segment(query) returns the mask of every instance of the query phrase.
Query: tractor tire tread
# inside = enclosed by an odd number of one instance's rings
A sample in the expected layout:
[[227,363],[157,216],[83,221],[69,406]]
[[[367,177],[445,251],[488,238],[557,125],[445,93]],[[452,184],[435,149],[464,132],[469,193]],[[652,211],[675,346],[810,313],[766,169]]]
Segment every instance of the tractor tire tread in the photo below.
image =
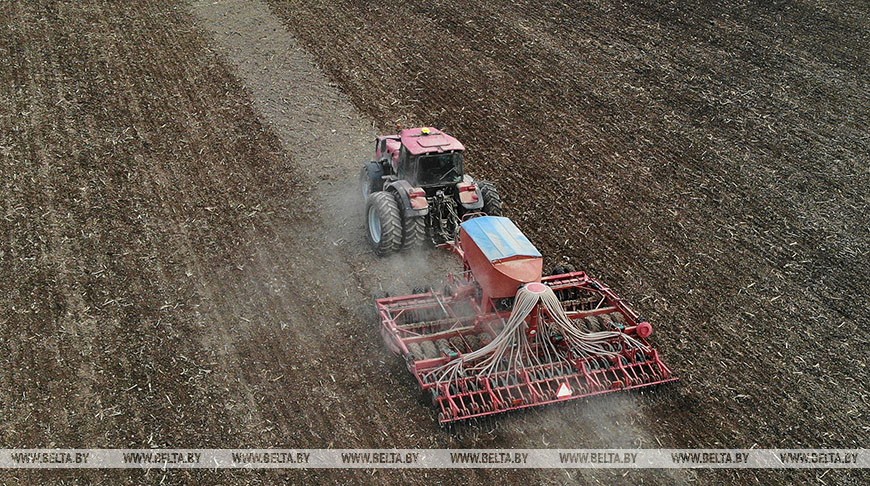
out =
[[484,204],[482,210],[486,214],[490,216],[502,216],[502,201],[495,185],[488,181],[478,181],[478,184]]
[[410,251],[422,247],[426,237],[425,217],[403,217],[402,232],[402,243],[401,247],[402,251]]
[[[369,196],[366,209],[367,237],[375,252],[379,256],[387,256],[401,249],[402,233],[401,217],[398,204],[393,196],[384,192],[375,192]],[[381,225],[381,241],[377,243],[372,240],[368,226],[368,212],[373,209],[378,213]]]

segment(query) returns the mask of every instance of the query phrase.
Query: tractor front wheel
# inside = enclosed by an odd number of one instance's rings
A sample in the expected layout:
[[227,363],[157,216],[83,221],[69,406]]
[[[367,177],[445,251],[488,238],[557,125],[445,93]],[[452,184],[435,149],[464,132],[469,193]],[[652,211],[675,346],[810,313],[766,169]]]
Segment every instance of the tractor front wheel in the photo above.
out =
[[484,204],[482,210],[486,214],[490,216],[502,216],[502,202],[495,185],[487,181],[479,181],[478,184]]
[[393,195],[386,192],[376,192],[368,195],[366,207],[367,238],[377,256],[387,256],[399,250],[402,245],[402,222],[399,207]]

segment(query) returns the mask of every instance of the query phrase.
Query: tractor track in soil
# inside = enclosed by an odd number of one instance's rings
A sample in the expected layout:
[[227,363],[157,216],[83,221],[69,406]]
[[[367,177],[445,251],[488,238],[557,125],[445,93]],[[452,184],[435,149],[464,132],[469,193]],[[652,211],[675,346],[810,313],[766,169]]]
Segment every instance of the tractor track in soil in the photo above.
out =
[[[867,239],[867,6],[845,2],[817,10],[806,4],[768,6],[727,2],[689,9],[650,2],[565,4],[558,2],[276,2],[149,2],[145,4],[9,2],[0,7],[0,80],[0,153],[3,199],[0,285],[3,447],[657,447],[866,447]],[[500,417],[496,426],[470,426],[460,436],[438,431],[401,362],[384,350],[369,309],[373,291],[404,292],[455,267],[449,256],[434,253],[378,261],[366,249],[355,179],[372,137],[393,123],[441,125],[467,143],[471,173],[499,184],[508,212],[551,259],[566,255],[608,282],[659,327],[655,341],[684,382],[651,393],[619,395]],[[413,483],[517,481],[630,483],[811,481],[819,475],[811,471],[401,471],[377,470],[370,482]],[[363,479],[347,471],[3,472],[3,481],[136,482],[345,482]],[[866,476],[861,471],[829,472],[822,481],[847,484]]]

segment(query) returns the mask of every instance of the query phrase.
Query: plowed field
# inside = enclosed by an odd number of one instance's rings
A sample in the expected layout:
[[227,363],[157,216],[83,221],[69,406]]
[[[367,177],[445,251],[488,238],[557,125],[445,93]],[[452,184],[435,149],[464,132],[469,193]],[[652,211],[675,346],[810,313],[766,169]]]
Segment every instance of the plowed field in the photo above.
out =
[[[0,448],[475,447],[867,448],[868,431],[868,346],[870,98],[868,92],[870,10],[865,2],[463,1],[88,2],[9,1],[0,8]],[[469,173],[496,182],[511,216],[552,264],[564,258],[607,282],[656,325],[655,342],[682,382],[647,392],[622,394],[500,417],[493,426],[472,425],[455,434],[439,430],[402,363],[383,347],[371,311],[371,295],[382,290],[400,292],[438,279],[457,266],[448,254],[426,253],[378,260],[366,246],[355,178],[376,134],[394,130],[397,124],[439,126],[465,142]],[[283,482],[422,484],[557,483],[795,483],[856,484],[868,480],[863,471],[649,470],[514,471],[477,469],[428,471],[1,471],[1,482],[249,484]]]

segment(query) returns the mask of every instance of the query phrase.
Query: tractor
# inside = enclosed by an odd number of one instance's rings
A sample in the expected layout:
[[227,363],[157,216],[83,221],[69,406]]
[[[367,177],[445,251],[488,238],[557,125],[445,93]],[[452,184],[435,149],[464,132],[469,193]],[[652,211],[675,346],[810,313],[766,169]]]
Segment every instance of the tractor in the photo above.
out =
[[457,255],[463,262],[463,272],[449,275],[444,289],[414,288],[409,295],[387,296],[375,299],[381,334],[389,350],[402,357],[418,384],[438,411],[438,423],[444,426],[518,410],[624,390],[645,388],[678,380],[650,341],[653,327],[602,281],[564,264],[557,265],[549,276],[543,276],[543,256],[511,220],[501,216],[501,201],[494,185],[465,175],[463,163],[464,146],[453,137],[431,128],[415,128],[376,138],[375,159],[363,166],[359,182],[366,202],[367,237],[377,255],[384,256],[418,247],[428,241]]
[[408,251],[425,245],[448,246],[453,244],[462,221],[480,215],[500,216],[502,203],[495,186],[491,182],[473,180],[464,170],[464,147],[458,140],[443,132],[429,127],[403,129],[397,134],[376,137],[375,142],[375,158],[363,165],[360,176],[361,191],[366,205],[367,238],[377,256],[385,256],[402,251]]

